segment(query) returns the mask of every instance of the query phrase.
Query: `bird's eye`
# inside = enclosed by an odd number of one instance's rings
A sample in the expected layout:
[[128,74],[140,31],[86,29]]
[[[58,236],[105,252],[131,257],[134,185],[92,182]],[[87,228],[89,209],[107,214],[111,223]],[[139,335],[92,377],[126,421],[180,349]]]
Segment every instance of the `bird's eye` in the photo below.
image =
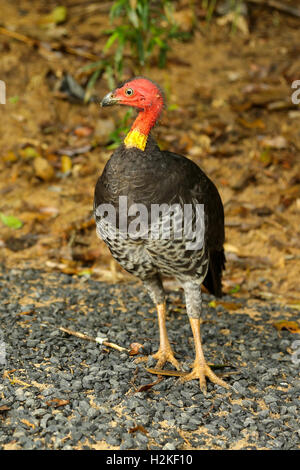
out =
[[125,91],[125,93],[128,97],[129,96],[133,95],[133,90],[131,88],[127,88]]

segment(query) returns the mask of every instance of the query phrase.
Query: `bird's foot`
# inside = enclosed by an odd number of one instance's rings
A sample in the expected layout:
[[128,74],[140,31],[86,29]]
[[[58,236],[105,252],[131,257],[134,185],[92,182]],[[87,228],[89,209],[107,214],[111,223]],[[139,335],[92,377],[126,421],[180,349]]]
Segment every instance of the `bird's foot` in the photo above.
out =
[[[170,347],[166,349],[160,349],[154,354],[151,356],[155,359],[157,359],[156,369],[162,369],[162,368],[166,362],[170,362],[177,370],[180,370],[180,367],[179,363],[174,356],[173,350]],[[135,363],[139,363],[148,361],[149,356],[142,356],[135,359]]]
[[159,350],[152,356],[153,358],[158,360],[156,366],[157,369],[162,369],[162,368],[166,362],[170,362],[177,370],[180,370],[180,367],[179,363],[174,356],[173,350],[172,350],[171,346],[169,346],[165,348],[159,348]]
[[[153,358],[158,360],[156,365],[156,369],[162,369],[162,368],[166,362],[170,362],[177,370],[180,370],[180,366],[179,363],[174,356],[174,354],[171,348],[169,349],[159,349],[156,353],[152,355]],[[135,359],[135,363],[139,363],[148,361],[149,356],[142,356]]]
[[195,362],[192,371],[186,375],[180,378],[180,381],[183,382],[189,381],[195,379],[199,379],[200,387],[201,391],[205,394],[207,390],[206,383],[206,377],[212,382],[218,385],[222,386],[227,389],[231,388],[229,385],[215,374],[207,364],[206,362],[204,363]]

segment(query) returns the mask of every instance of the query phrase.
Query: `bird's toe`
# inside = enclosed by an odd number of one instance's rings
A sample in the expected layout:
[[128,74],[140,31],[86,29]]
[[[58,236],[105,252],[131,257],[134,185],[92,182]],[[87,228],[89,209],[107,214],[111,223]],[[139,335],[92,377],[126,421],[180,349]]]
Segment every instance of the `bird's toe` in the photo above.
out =
[[207,390],[206,379],[207,378],[212,382],[225,388],[229,390],[230,386],[213,372],[209,366],[205,363],[203,364],[195,363],[191,372],[180,378],[181,383],[195,379],[199,379],[199,383],[201,391],[205,394]]
[[166,348],[168,349],[159,349],[153,356],[153,358],[158,360],[157,361],[156,368],[158,369],[162,369],[162,368],[166,362],[168,362],[172,364],[177,370],[180,370],[180,365],[176,358],[175,359],[174,354],[171,348]]

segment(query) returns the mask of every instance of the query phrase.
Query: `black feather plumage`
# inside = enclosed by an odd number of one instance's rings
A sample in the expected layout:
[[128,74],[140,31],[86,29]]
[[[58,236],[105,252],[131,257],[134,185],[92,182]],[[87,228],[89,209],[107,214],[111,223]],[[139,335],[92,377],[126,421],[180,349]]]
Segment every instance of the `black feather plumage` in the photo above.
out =
[[[167,275],[172,275],[177,278],[195,277],[202,280],[205,286],[210,292],[217,296],[221,296],[221,280],[225,262],[223,246],[224,240],[224,215],[222,202],[216,187],[201,169],[192,161],[182,156],[166,151],[161,151],[150,135],[144,152],[136,148],[126,148],[123,144],[113,153],[96,185],[94,205],[95,209],[101,204],[112,204],[118,212],[119,196],[127,196],[129,205],[142,203],[150,210],[151,204],[172,204],[176,203],[187,204],[194,202],[204,205],[206,223],[204,240],[205,244],[205,254],[200,250],[186,250],[181,244],[171,240],[169,244],[164,244],[165,248],[163,267],[152,252],[156,249],[160,254],[159,243],[164,241],[157,240],[154,244],[142,239],[142,243],[148,262],[143,270],[143,260],[141,256],[141,240],[136,241],[105,239],[112,254],[125,269],[143,280],[156,274]],[[168,269],[163,268],[168,261],[168,251],[172,248],[177,249],[181,263],[176,262],[172,265],[174,257],[170,256]],[[203,264],[205,260],[209,262],[206,276],[203,281]],[[132,264],[132,251],[136,245],[136,263]],[[100,221],[96,214],[96,222],[99,227]]]

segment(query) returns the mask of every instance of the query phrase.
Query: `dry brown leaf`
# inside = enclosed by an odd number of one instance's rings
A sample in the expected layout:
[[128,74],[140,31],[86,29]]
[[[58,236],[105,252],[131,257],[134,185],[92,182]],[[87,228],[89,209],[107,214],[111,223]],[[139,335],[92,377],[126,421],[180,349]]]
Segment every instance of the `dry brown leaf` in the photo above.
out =
[[272,324],[278,331],[281,331],[283,329],[285,329],[292,333],[300,333],[300,325],[295,321],[290,321],[284,320]]
[[8,405],[3,405],[1,406],[0,407],[0,413],[5,413],[5,412],[10,410],[10,407],[6,406]]
[[142,350],[143,346],[143,345],[139,343],[135,342],[130,344],[130,348],[131,348],[129,352],[129,355],[132,356],[139,354],[141,348]]
[[131,434],[136,432],[139,431],[146,435],[148,434],[148,432],[142,425],[138,425],[134,427],[133,427],[128,430],[128,434],[129,433]]
[[247,20],[244,16],[240,15],[236,15],[236,13],[232,11],[217,19],[217,23],[222,26],[223,26],[229,23],[235,25],[235,27],[241,31],[245,36],[249,36],[249,29],[248,25]]
[[77,251],[75,250],[74,249],[72,255],[74,260],[83,261],[93,261],[99,259],[100,255],[101,257],[101,252],[102,252],[100,247],[90,250],[86,251],[82,251],[82,249],[80,246],[80,250]]
[[51,216],[57,216],[59,212],[58,208],[57,207],[47,206],[42,206],[40,207],[39,208],[39,212],[43,213],[41,214],[46,214],[50,217]]
[[54,176],[54,169],[46,159],[41,157],[36,157],[33,162],[33,164],[36,176],[37,176],[42,179],[42,180],[47,181],[51,180]]
[[155,381],[151,383],[143,385],[139,387],[135,390],[136,394],[138,392],[143,392],[147,391],[157,384],[161,382],[163,379],[163,377],[159,376],[159,378]]
[[4,444],[3,449],[4,450],[19,450],[20,448],[20,447],[16,440],[13,440],[6,444]]
[[16,316],[30,315],[34,313],[34,312],[33,308],[32,310],[29,310],[21,312],[16,314]]
[[251,129],[265,129],[265,125],[263,121],[261,119],[257,119],[251,122],[239,117],[238,119],[237,117],[237,122],[243,126],[244,128]]
[[17,157],[15,153],[12,151],[8,151],[10,152],[6,152],[8,153],[2,156],[2,160],[5,162],[13,162],[17,161]]
[[58,407],[67,405],[69,402],[69,400],[65,400],[57,398],[54,398],[50,400],[45,403],[49,406],[54,406],[56,408]]
[[26,223],[34,221],[43,221],[48,218],[49,218],[49,215],[44,213],[32,212],[23,212],[21,216],[24,223]]
[[74,230],[78,231],[87,229],[92,228],[95,226],[95,221],[92,217],[91,219],[82,221],[79,221],[64,228],[63,232],[66,234]]
[[217,302],[216,300],[216,305],[220,305],[224,307],[227,310],[237,310],[241,308],[242,308],[242,304],[238,303],[222,301],[218,300]]
[[172,16],[173,16],[175,21],[179,26],[182,31],[188,32],[192,31],[193,27],[195,23],[195,15],[192,8],[189,7],[184,9],[180,11],[175,11]]
[[86,153],[90,151],[92,147],[90,144],[85,145],[80,147],[70,148],[72,147],[59,149],[58,148],[57,153],[60,155],[66,155],[72,157],[76,155],[78,155]]
[[62,173],[67,173],[71,171],[72,167],[72,162],[71,158],[67,155],[62,155],[61,160],[61,169]]
[[234,245],[227,243],[226,244],[225,242],[224,247],[225,252],[229,252],[236,253],[238,255],[240,253],[239,248]]
[[36,424],[32,423],[26,419],[21,419],[20,421],[27,426],[33,428],[31,429],[35,429],[35,425]]
[[93,131],[93,128],[85,126],[80,126],[82,127],[77,127],[73,133],[79,137],[85,137],[89,136]]
[[280,135],[273,137],[268,137],[264,138],[261,142],[261,145],[277,149],[282,149],[287,147],[288,145],[286,138]]

